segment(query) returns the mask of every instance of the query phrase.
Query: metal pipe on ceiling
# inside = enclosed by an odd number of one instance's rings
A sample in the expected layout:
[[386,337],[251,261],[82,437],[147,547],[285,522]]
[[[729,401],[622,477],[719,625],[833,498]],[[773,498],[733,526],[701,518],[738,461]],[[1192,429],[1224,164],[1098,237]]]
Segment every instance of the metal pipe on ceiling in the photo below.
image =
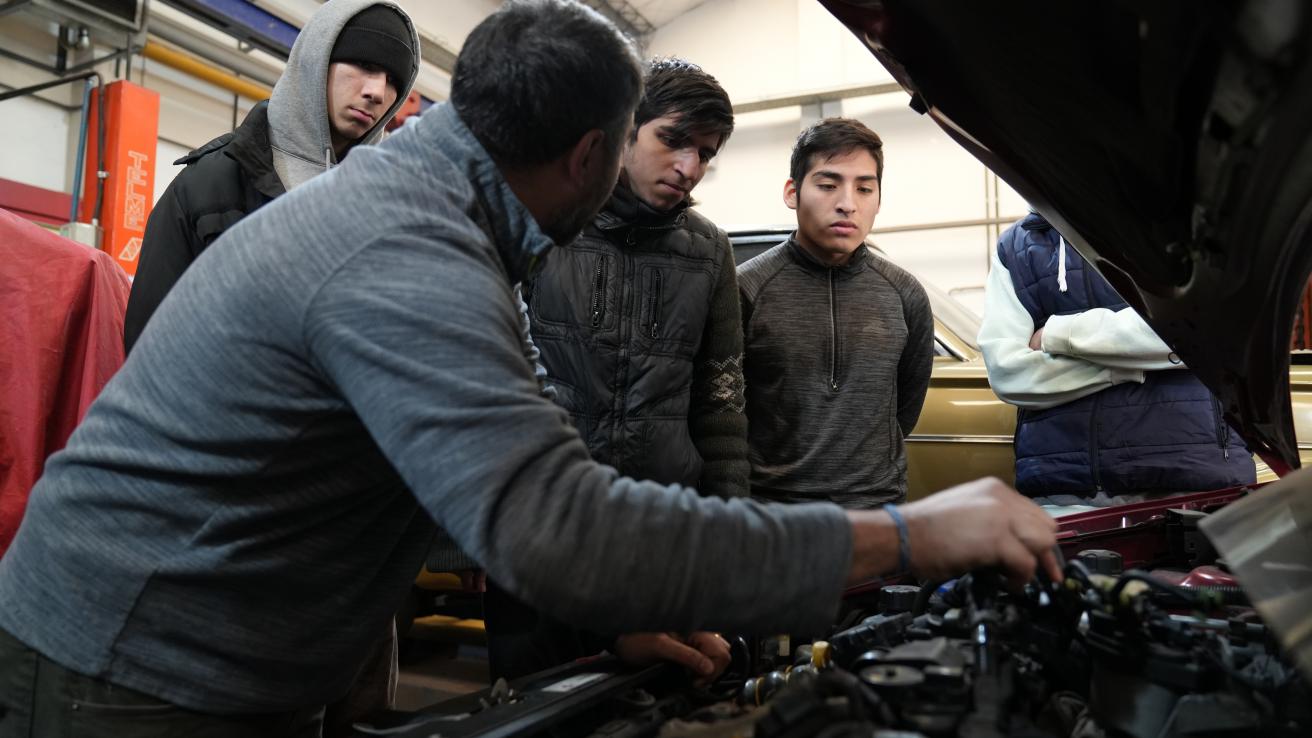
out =
[[153,41],[148,41],[142,52],[143,56],[166,65],[197,78],[254,101],[268,99],[272,92],[270,88],[242,79],[213,67],[189,55],[172,49]]
[[1003,217],[999,216],[979,219],[929,222],[875,228],[870,231],[874,235],[973,227],[984,227],[998,225],[1010,225],[1024,216],[1011,216]]
[[230,70],[260,84],[271,87],[275,84],[281,73],[248,57],[242,53],[200,36],[174,20],[158,14],[153,14],[148,21],[148,32],[162,40],[213,64]]
[[614,23],[623,32],[645,49],[646,43],[656,29],[653,25],[629,0],[580,0],[583,4],[592,8]]
[[262,49],[271,54],[285,59],[299,31],[295,26],[245,0],[162,0],[164,4],[172,7],[228,35]]

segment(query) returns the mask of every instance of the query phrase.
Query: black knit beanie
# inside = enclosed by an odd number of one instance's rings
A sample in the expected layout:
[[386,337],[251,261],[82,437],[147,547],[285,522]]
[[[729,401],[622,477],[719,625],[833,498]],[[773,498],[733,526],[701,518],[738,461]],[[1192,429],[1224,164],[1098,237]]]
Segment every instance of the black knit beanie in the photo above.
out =
[[397,89],[409,81],[415,61],[415,53],[411,45],[412,39],[408,24],[401,14],[390,6],[374,5],[358,13],[349,20],[339,34],[330,56],[331,63],[340,61],[372,64],[384,69],[392,78]]

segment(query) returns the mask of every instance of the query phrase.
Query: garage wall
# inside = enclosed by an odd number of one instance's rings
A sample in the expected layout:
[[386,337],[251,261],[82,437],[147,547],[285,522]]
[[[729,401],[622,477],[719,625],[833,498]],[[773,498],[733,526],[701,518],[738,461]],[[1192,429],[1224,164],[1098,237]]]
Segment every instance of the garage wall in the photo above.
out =
[[[1019,196],[945,135],[931,120],[910,110],[905,92],[850,98],[821,106],[780,108],[738,115],[734,134],[695,193],[701,211],[726,228],[794,223],[794,216],[781,200],[793,141],[802,128],[830,114],[859,118],[882,136],[886,148],[883,202],[872,240],[902,264],[979,312],[983,308],[982,289],[987,272],[987,255],[1004,225],[921,229],[881,234],[880,229],[903,228],[1023,215],[1027,206]],[[736,103],[779,98],[802,93],[892,82],[892,78],[857,39],[814,0],[710,0],[655,32],[647,48],[651,55],[680,55],[697,63],[719,79]]]
[[[0,157],[0,177],[51,190],[66,191],[69,185],[64,162],[71,126],[75,142],[79,116],[75,113],[71,114],[59,106],[37,98],[19,97],[0,103],[0,140],[3,144],[4,155]],[[58,152],[58,156],[52,156],[50,152]]]
[[[825,115],[843,114],[860,118],[885,138],[887,166],[883,207],[873,240],[905,265],[977,308],[987,267],[987,253],[1001,228],[991,225],[924,228],[918,226],[1021,215],[1026,207],[1017,195],[951,142],[931,121],[908,110],[904,92],[850,99],[819,106],[786,107],[739,115],[736,132],[696,193],[703,212],[727,228],[791,224],[794,215],[781,202],[791,144],[801,128]],[[658,30],[648,41],[648,54],[686,56],[717,76],[737,103],[757,101],[802,93],[892,82],[891,77],[858,41],[815,0],[709,0]],[[78,122],[76,84],[30,98],[6,102],[0,125],[7,155],[0,157],[0,177],[69,192]],[[179,169],[170,163],[187,151],[227,131],[247,113],[252,102],[139,57],[133,61],[130,78],[161,93],[160,141],[156,161],[156,199]],[[461,45],[471,28],[501,4],[495,0],[462,0],[442,3],[411,2],[408,9],[420,26],[455,49]],[[6,49],[52,62],[54,26],[18,20],[20,13],[4,17],[0,38]],[[0,85],[21,86],[50,79],[50,75],[7,59],[0,59]],[[108,79],[116,77],[113,63],[100,67]],[[213,41],[226,38],[209,29],[199,30]],[[910,229],[881,234],[887,228]]]
[[[82,84],[77,82],[0,103],[0,139],[3,143],[3,154],[0,158],[0,177],[52,190],[71,192],[79,130]],[[126,77],[161,94],[159,141],[156,158],[156,201],[178,168],[170,163],[188,151],[231,129],[234,116],[240,122],[254,102],[244,99],[235,101],[232,93],[138,56],[129,64],[108,62],[96,68],[107,82]],[[55,26],[16,13],[4,17],[0,30],[0,43],[9,51],[46,64],[54,63]],[[54,80],[54,74],[11,59],[0,57],[0,89],[7,90]],[[85,57],[74,57],[69,63],[106,54],[109,49],[96,48]]]
[[485,18],[500,8],[503,3],[499,0],[444,0],[437,2],[430,0],[398,0],[399,4],[404,8],[418,27],[423,29],[451,49],[459,50],[471,30]]
[[[0,158],[0,177],[56,191],[71,192],[81,114],[80,109],[68,110],[63,106],[38,97],[22,97],[0,103],[0,141],[4,142],[4,156]],[[145,86],[161,94],[159,139],[156,158],[155,201],[180,168],[171,163],[194,148],[230,130],[234,107],[231,94],[202,82],[189,79],[169,68],[137,58],[133,66],[133,81],[141,84],[144,71]],[[253,103],[242,98],[236,106],[238,122],[244,117]],[[74,83],[68,87],[80,94],[81,86]],[[0,64],[0,79],[6,79],[4,66]],[[107,78],[113,80],[111,64]]]
[[[160,92],[161,98],[155,196],[156,200],[179,169],[170,163],[184,153],[226,132],[243,119],[255,101],[242,98],[235,101],[232,93],[159,64],[136,56],[131,65],[107,63],[97,69],[108,81],[129,76],[132,81]],[[80,112],[68,109],[80,104],[80,85],[68,85],[31,97],[5,102],[0,110],[0,134],[6,142],[4,156],[0,158],[0,177],[55,190],[70,192]],[[404,2],[418,26],[452,48],[458,48],[475,25],[501,5],[497,0],[461,0],[457,2]],[[56,25],[22,12],[0,17],[0,44],[7,50],[49,65],[54,63]],[[11,59],[0,57],[0,90],[31,85],[53,79],[55,75]],[[235,40],[157,2],[150,11],[185,26],[202,39],[237,49]],[[257,51],[249,53],[254,60],[276,70],[283,64],[275,58]],[[442,73],[426,64],[421,74],[436,75],[442,89],[449,85]],[[97,47],[94,54],[101,55],[109,50]],[[73,65],[90,55],[69,60]]]

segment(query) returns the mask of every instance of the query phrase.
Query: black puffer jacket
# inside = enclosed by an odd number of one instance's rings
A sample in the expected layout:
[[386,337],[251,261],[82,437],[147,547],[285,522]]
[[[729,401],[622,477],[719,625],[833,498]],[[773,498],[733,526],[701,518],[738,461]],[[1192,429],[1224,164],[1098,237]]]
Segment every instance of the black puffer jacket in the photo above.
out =
[[560,402],[568,411],[595,459],[631,477],[693,486],[704,494],[739,496],[747,494],[746,420],[743,413],[742,334],[731,246],[725,233],[685,205],[665,214],[650,209],[621,185],[595,220],[573,244],[554,249],[542,271],[525,288],[534,338]]
[[267,100],[256,105],[236,130],[218,137],[173,163],[188,165],[175,178],[151,212],[127,309],[124,331],[125,347],[130,352],[135,342],[164,297],[199,254],[231,226],[284,192],[284,187],[274,169],[268,135]]

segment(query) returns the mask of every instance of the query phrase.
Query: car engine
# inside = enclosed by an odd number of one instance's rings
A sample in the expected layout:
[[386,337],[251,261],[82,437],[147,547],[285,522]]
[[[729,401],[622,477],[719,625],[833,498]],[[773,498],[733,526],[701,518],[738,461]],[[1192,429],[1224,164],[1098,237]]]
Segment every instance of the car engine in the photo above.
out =
[[614,662],[580,662],[486,692],[418,721],[403,720],[409,730],[387,733],[432,736],[695,736],[936,738],[940,737],[1187,738],[1312,736],[1312,689],[1197,525],[1203,514],[1173,509],[1167,527],[1171,567],[1123,570],[1120,553],[1088,548],[1064,563],[1061,582],[1041,577],[1019,591],[1010,591],[997,571],[980,570],[951,581],[888,585],[848,599],[847,614],[825,639],[790,648],[790,638],[729,637],[735,662],[713,686],[693,689],[682,671],[666,664],[637,673]]
[[[1243,603],[1241,589],[1225,582],[1224,572],[1214,567],[1182,576],[1130,570],[1112,575],[1092,572],[1082,559],[1065,564],[1066,580],[1008,593],[995,573],[977,572],[939,587],[920,589],[908,610],[904,587],[881,598],[889,607],[813,646],[799,648],[794,664],[749,681],[738,701],[769,707],[754,726],[754,736],[1040,736],[1164,738],[1191,736],[1291,736],[1312,734],[1312,704],[1306,684],[1267,629]],[[1104,565],[1111,552],[1091,552]]]

